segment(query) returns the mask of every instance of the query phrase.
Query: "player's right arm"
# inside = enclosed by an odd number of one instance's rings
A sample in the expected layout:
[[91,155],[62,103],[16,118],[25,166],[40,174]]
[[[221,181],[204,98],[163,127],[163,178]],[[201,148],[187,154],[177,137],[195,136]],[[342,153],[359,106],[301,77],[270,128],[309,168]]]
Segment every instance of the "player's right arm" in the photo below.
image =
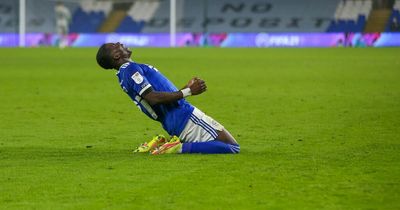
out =
[[198,78],[193,78],[193,79],[189,81],[185,88],[179,91],[173,92],[163,92],[155,91],[151,88],[148,88],[142,95],[142,96],[150,105],[165,104],[171,103],[179,100],[185,97],[185,91],[191,90],[190,91],[190,95],[197,95],[202,93],[206,91],[207,87],[204,80],[202,80]]

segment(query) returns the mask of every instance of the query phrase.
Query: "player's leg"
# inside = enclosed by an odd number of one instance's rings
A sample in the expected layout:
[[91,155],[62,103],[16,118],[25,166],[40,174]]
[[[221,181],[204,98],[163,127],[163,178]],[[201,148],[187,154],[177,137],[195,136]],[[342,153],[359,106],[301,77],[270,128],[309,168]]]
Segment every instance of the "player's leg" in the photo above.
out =
[[[204,134],[202,135],[194,135],[190,136],[188,141],[195,139],[194,141],[199,140],[216,140],[221,141],[228,144],[233,144],[238,145],[237,141],[235,139],[230,133],[227,129],[226,129],[218,122],[198,109],[196,108],[195,108],[190,119],[192,121],[197,125],[203,128],[198,131],[195,132],[198,134]],[[206,131],[205,133],[202,131]],[[210,135],[207,134],[210,133]]]
[[62,37],[63,31],[62,33],[63,28],[58,24],[57,24],[56,28],[58,36],[58,42],[57,44],[59,48],[61,48],[62,42]]
[[235,144],[228,144],[221,141],[215,140],[204,142],[182,143],[177,136],[176,139],[167,143],[156,149],[150,153],[154,155],[160,154],[177,153],[192,153],[213,154],[234,154],[240,152],[240,146]]
[[182,149],[181,153],[193,153],[212,154],[235,154],[240,152],[240,146],[236,144],[228,144],[221,141],[216,140],[212,140],[212,141],[203,142],[185,143],[182,144]]
[[[239,153],[240,147],[232,135],[220,124],[216,121],[199,110],[195,109],[190,118],[184,129],[179,137],[180,141],[177,141],[173,141],[161,146],[158,150],[153,152],[152,154],[176,153],[192,153],[215,154]],[[181,144],[180,142],[181,140],[183,143]]]
[[62,27],[61,32],[62,30],[61,38],[61,42],[60,47],[63,48],[67,47],[68,44],[67,37],[68,26],[66,25],[62,25]]
[[229,131],[224,128],[224,129],[221,130],[223,131],[217,131],[218,135],[216,138],[216,140],[221,141],[225,143],[232,144],[234,144],[238,145],[238,144],[234,137],[231,135]]

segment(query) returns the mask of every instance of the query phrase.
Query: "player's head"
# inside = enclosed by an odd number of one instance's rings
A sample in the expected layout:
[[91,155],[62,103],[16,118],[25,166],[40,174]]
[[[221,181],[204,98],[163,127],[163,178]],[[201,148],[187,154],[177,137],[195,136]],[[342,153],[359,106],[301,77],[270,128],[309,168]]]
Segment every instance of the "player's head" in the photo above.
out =
[[118,43],[107,43],[102,45],[99,49],[96,56],[97,63],[104,69],[117,69],[124,63],[125,63],[130,60],[131,53],[132,53],[128,48],[124,47],[122,43],[116,42]]

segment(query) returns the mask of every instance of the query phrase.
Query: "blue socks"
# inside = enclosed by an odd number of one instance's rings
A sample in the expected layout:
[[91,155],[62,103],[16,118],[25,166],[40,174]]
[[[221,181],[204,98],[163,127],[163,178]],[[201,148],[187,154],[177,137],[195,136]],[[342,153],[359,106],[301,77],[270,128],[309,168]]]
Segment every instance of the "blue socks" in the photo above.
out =
[[182,153],[193,153],[214,154],[226,154],[230,153],[232,154],[239,153],[240,151],[240,146],[235,144],[228,144],[221,141],[215,140],[212,141],[204,142],[187,143],[183,143],[182,148]]

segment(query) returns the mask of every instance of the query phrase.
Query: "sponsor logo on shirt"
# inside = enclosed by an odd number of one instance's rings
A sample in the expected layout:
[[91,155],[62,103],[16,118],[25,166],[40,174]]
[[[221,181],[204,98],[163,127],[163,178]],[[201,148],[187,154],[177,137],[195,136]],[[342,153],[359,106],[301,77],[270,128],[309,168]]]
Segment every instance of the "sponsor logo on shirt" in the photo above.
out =
[[141,84],[143,81],[143,76],[138,72],[137,72],[133,74],[131,78],[133,79],[136,84]]

